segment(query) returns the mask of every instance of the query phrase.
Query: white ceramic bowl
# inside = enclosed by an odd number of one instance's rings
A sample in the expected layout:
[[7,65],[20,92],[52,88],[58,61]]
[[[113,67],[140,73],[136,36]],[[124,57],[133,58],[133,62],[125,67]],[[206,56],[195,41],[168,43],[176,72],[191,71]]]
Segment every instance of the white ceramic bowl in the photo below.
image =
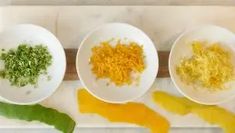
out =
[[[58,39],[50,32],[42,27],[30,24],[21,24],[10,28],[0,33],[0,48],[3,48],[7,50],[11,48],[17,48],[18,45],[25,42],[33,45],[42,44],[47,46],[49,51],[52,56],[52,64],[48,68],[48,73],[51,77],[50,81],[47,80],[47,76],[41,74],[38,83],[38,87],[36,88],[32,85],[28,85],[24,87],[19,87],[11,86],[9,81],[6,79],[0,79],[0,96],[8,102],[16,104],[34,104],[39,102],[45,99],[51,95],[58,87],[62,81],[64,76],[66,66],[66,62],[64,50]],[[1,69],[4,65],[3,62],[0,63]]]
[[[120,23],[110,23],[97,28],[87,35],[81,44],[77,54],[76,65],[77,71],[82,83],[89,92],[94,96],[103,101],[113,103],[124,103],[135,99],[143,95],[150,88],[154,81],[156,77],[158,69],[158,57],[157,52],[153,43],[149,37],[143,32],[139,29],[135,27],[128,24]],[[131,41],[134,41],[142,45],[144,50],[146,68],[143,72],[140,77],[139,85],[134,84],[117,87],[112,83],[107,87],[108,79],[96,79],[96,76],[92,73],[91,69],[91,65],[89,64],[89,60],[92,54],[91,50],[94,46],[99,45],[100,42],[105,41],[112,39],[112,38]]]
[[[220,104],[228,100],[233,98],[235,95],[235,82],[231,82],[225,85],[231,89],[229,89],[221,91],[212,92],[207,90],[206,88],[198,87],[196,88],[198,89],[193,88],[192,85],[187,85],[181,81],[179,77],[176,73],[176,65],[178,65],[183,57],[189,57],[192,55],[192,51],[191,42],[195,40],[210,42],[208,43],[218,42],[226,48],[230,48],[234,55],[235,51],[235,35],[227,29],[212,25],[205,25],[200,27],[199,27],[189,31],[187,31],[180,36],[179,37],[174,43],[170,53],[169,62],[169,68],[171,77],[177,89],[185,96],[195,102],[208,105],[213,105]],[[233,58],[233,63],[235,63],[235,61]]]

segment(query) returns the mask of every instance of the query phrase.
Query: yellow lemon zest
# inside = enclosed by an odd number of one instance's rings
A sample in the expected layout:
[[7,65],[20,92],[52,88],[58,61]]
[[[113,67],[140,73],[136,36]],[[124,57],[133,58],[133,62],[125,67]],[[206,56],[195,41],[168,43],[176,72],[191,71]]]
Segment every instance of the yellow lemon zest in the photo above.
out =
[[182,59],[181,63],[176,67],[176,71],[179,76],[180,76],[181,80],[189,84],[195,83],[199,83],[200,85],[209,89],[210,90],[214,90],[223,89],[224,87],[224,83],[233,80],[233,65],[231,61],[231,56],[229,52],[224,50],[219,43],[216,43],[212,44],[208,47],[204,47],[204,46],[203,42],[198,41],[194,41],[192,45],[193,55],[193,56],[187,59]]

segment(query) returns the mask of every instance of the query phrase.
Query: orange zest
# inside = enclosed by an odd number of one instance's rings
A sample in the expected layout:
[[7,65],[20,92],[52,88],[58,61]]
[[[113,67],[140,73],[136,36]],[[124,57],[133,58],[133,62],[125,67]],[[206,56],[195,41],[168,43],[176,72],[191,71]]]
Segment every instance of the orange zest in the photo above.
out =
[[168,133],[169,128],[169,124],[167,120],[162,116],[154,111],[143,104],[139,103],[131,102],[124,104],[113,104],[107,103],[97,99],[91,95],[84,89],[81,89],[77,91],[77,98],[79,106],[79,109],[81,113],[93,113],[98,114],[108,119],[109,121],[114,122],[125,122],[139,125],[150,129],[152,133]]
[[[99,45],[92,48],[92,55],[90,58],[90,62],[92,66],[92,72],[96,75],[97,79],[103,78],[107,78],[118,86],[132,84],[135,79],[133,79],[133,73],[137,74],[138,75],[143,72],[145,68],[144,59],[143,47],[138,44],[135,42],[131,42],[128,44],[121,43],[121,41],[118,41],[116,45],[114,47],[112,46],[110,41],[104,41],[106,42],[101,42]],[[136,77],[137,78],[140,76]]]

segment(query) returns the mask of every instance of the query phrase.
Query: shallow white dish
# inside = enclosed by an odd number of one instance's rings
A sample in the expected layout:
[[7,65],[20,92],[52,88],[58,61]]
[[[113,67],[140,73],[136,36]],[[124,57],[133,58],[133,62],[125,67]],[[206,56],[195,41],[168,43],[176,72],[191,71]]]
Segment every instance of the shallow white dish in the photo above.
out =
[[[11,86],[9,81],[6,79],[0,79],[0,95],[5,101],[16,104],[34,104],[39,102],[45,99],[51,95],[58,87],[62,81],[64,76],[66,66],[66,62],[64,50],[58,39],[50,32],[42,27],[30,24],[20,24],[5,30],[0,33],[0,48],[7,50],[13,48],[17,48],[18,45],[25,42],[34,45],[42,44],[48,47],[48,49],[52,56],[52,64],[48,68],[48,75],[51,76],[51,80],[48,81],[46,75],[41,75],[38,82],[38,86],[36,88],[32,85],[28,85],[19,88],[14,86]],[[0,63],[2,69],[4,65],[3,62]]]
[[[110,23],[97,28],[87,35],[82,42],[78,51],[76,61],[76,65],[77,71],[82,83],[89,92],[94,96],[104,101],[112,103],[124,103],[135,99],[143,95],[150,88],[154,81],[156,77],[158,69],[158,55],[154,45],[150,38],[143,32],[139,29],[135,27],[128,24],[120,23]],[[144,51],[146,68],[140,76],[139,85],[134,84],[116,87],[112,82],[109,86],[105,85],[110,81],[107,79],[96,79],[96,76],[92,73],[91,69],[91,65],[89,64],[89,60],[92,54],[91,50],[94,46],[99,45],[100,42],[105,41],[112,39],[112,38],[137,42],[139,44],[143,46]]]
[[[235,97],[235,82],[231,82],[225,85],[230,89],[223,90],[214,92],[208,91],[207,90],[207,89],[197,86],[197,89],[193,88],[193,86],[191,85],[187,85],[181,81],[179,77],[176,73],[176,65],[178,65],[183,57],[189,57],[192,55],[192,51],[191,42],[195,40],[204,41],[208,42],[209,43],[220,42],[223,47],[231,49],[231,51],[234,56],[235,50],[235,35],[227,29],[212,25],[206,25],[199,27],[189,31],[187,31],[180,36],[178,38],[174,43],[170,53],[169,62],[169,69],[171,77],[179,92],[180,92],[185,96],[193,101],[203,104],[212,105],[220,104],[226,101]],[[235,63],[234,57],[233,59],[233,63]]]

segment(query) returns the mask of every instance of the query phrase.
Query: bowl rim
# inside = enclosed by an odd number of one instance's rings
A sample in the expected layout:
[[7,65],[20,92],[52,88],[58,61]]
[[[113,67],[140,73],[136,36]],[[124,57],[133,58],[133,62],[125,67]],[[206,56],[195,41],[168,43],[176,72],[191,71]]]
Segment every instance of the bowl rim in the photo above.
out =
[[199,25],[195,26],[192,28],[187,29],[181,33],[173,43],[173,44],[170,51],[168,62],[168,67],[170,75],[170,77],[173,83],[178,91],[179,92],[185,97],[194,102],[199,103],[197,104],[210,105],[218,105],[229,101],[233,99],[234,97],[235,99],[235,95],[228,97],[220,101],[214,102],[204,102],[199,100],[195,100],[195,99],[188,95],[183,91],[181,89],[176,82],[174,77],[173,74],[173,70],[170,68],[173,68],[173,66],[171,66],[171,62],[173,59],[172,54],[178,42],[181,38],[189,33],[205,27],[211,27],[218,28],[224,30],[230,34],[232,34],[234,37],[235,39],[235,34],[226,28],[216,25],[212,24],[201,24],[203,25]]
[[66,62],[66,57],[64,49],[60,41],[59,40],[52,32],[45,28],[39,25],[28,23],[25,23],[21,24],[17,24],[11,27],[8,27],[4,29],[0,33],[1,34],[7,31],[12,30],[19,27],[30,27],[37,28],[46,32],[57,41],[59,45],[58,46],[61,50],[61,54],[63,54],[63,59],[61,59],[64,63],[63,62],[64,66],[63,73],[61,77],[60,82],[55,86],[51,92],[52,93],[46,93],[48,94],[36,100],[34,100],[30,102],[19,102],[11,100],[9,100],[9,99],[5,97],[0,94],[0,99],[1,99],[6,102],[11,104],[22,105],[31,105],[39,103],[50,97],[53,93],[54,94],[59,87],[60,85],[63,81],[63,80],[66,70],[67,63]]
[[[119,104],[123,104],[128,102],[133,101],[141,97],[149,91],[155,81],[156,78],[158,73],[159,67],[159,57],[157,49],[153,41],[152,40],[145,32],[138,28],[130,24],[121,22],[112,22],[108,23],[105,23],[101,25],[96,27],[92,30],[85,36],[81,42],[77,52],[76,57],[75,64],[76,62],[76,68],[77,74],[80,80],[82,85],[91,95],[100,100],[108,103]],[[84,44],[84,43],[95,31],[99,30],[108,25],[123,25],[128,26],[135,29],[139,31],[148,38],[151,43],[153,44],[154,48],[154,53],[156,54],[157,62],[156,60],[157,67],[154,73],[155,73],[154,76],[155,78],[146,90],[139,94],[131,98],[124,100],[114,101],[105,99],[98,96],[89,89],[88,88],[85,83],[83,79],[81,78],[79,69],[78,64],[78,57],[81,50],[81,48]]]

